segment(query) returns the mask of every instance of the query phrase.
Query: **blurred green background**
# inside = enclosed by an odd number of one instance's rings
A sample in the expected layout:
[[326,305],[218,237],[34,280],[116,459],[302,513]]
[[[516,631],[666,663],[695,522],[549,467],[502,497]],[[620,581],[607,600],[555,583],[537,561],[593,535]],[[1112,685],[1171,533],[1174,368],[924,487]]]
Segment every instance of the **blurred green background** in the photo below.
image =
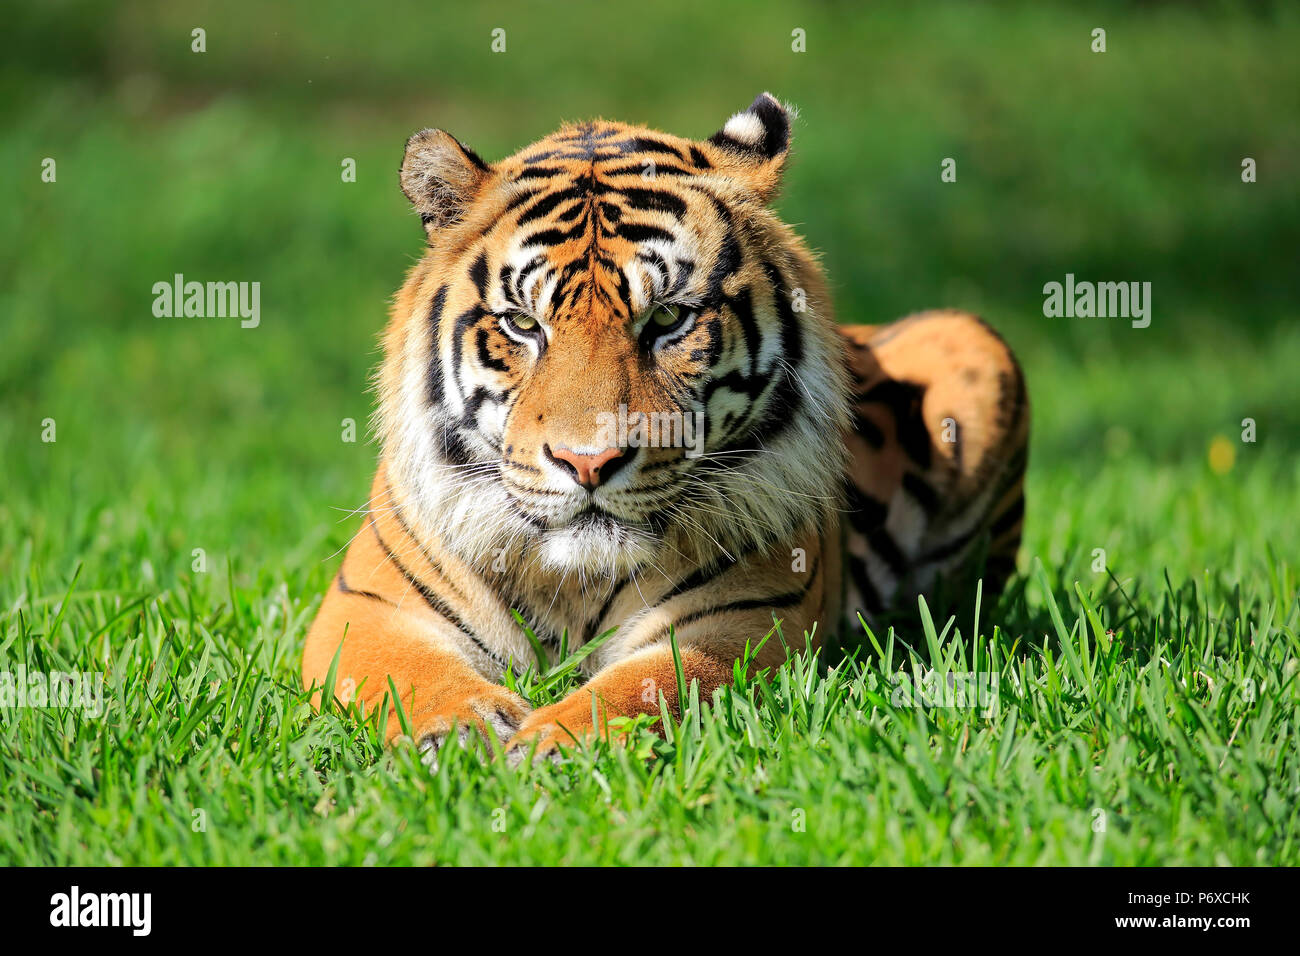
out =
[[[1141,555],[1146,574],[1258,567],[1258,555],[1234,551],[1237,538],[1266,542],[1294,522],[1300,442],[1300,269],[1300,18],[1294,5],[1100,4],[1084,10],[1052,5],[673,3],[390,4],[322,3],[21,3],[4,11],[0,96],[0,445],[4,455],[0,538],[0,600],[57,589],[84,560],[83,587],[156,587],[189,577],[194,546],[247,581],[287,582],[293,600],[314,601],[353,525],[340,510],[363,503],[376,451],[363,437],[372,402],[366,388],[388,299],[422,248],[422,232],[395,185],[403,141],[415,128],[443,126],[491,160],[512,152],[566,120],[605,115],[703,139],[764,89],[800,108],[780,210],[824,256],[842,320],[876,322],[931,306],[977,310],[1002,330],[1023,359],[1035,405],[1028,550],[1054,560],[1120,539]],[[1041,286],[1070,272],[1081,279],[1151,281],[1154,319],[1144,331],[1116,319],[1045,319]],[[179,272],[191,279],[261,282],[261,327],[244,330],[236,319],[155,319],[151,286]],[[1211,469],[1206,451],[1217,436],[1230,440],[1236,462]],[[1090,506],[1089,486],[1109,474],[1108,504]],[[1239,443],[1241,418],[1257,420],[1258,444]],[[340,441],[342,419],[358,421],[363,441]],[[957,160],[957,183],[940,183],[943,158]],[[1241,160],[1257,160],[1258,182],[1241,182]],[[40,181],[44,157],[57,160],[57,183]],[[1107,30],[1107,53],[1091,52],[1093,28]],[[357,182],[341,181],[341,161],[356,159]],[[40,442],[45,418],[57,422],[57,443]],[[206,30],[206,53],[191,52],[193,28]],[[506,30],[506,52],[491,52],[492,29]],[[1177,545],[1161,546],[1171,522],[1183,527]],[[792,52],[794,29],[806,30],[806,52]]]

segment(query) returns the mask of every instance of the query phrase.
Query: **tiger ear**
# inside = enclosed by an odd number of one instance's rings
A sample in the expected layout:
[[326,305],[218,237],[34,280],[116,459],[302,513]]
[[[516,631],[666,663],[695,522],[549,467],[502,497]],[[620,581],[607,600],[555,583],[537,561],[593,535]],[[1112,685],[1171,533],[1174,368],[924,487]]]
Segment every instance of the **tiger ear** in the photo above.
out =
[[715,148],[715,155],[723,167],[747,180],[764,200],[771,198],[780,186],[781,177],[790,142],[790,111],[771,94],[765,92],[757,97],[745,111],[734,114],[708,141]]
[[481,158],[445,131],[434,129],[427,129],[416,133],[408,139],[400,172],[400,186],[430,234],[461,219],[466,208],[491,170]]

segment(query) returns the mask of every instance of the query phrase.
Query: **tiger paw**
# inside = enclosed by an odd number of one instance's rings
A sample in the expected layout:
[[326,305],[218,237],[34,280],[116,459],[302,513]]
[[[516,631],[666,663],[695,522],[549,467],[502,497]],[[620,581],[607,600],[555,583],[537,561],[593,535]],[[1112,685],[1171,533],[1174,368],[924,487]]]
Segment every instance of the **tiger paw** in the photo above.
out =
[[[516,766],[524,760],[531,749],[535,748],[538,755],[555,762],[561,758],[560,747],[570,751],[597,736],[598,732],[592,721],[591,694],[579,691],[562,701],[533,711],[505,746],[507,758],[512,766]],[[602,717],[607,719],[607,708],[601,708]]]
[[495,735],[497,742],[505,742],[513,737],[529,716],[531,706],[524,700],[502,687],[488,687],[463,698],[453,706],[446,708],[422,720],[420,729],[415,738],[417,750],[423,763],[435,772],[438,765],[438,754],[452,739],[462,747],[468,742],[472,734],[476,734],[490,747],[490,735]]
[[505,745],[505,754],[507,765],[513,768],[521,765],[527,760],[530,753],[535,752],[537,759],[559,764],[565,755],[560,748],[570,750],[579,745],[575,737],[557,726],[538,727],[534,732],[517,734]]

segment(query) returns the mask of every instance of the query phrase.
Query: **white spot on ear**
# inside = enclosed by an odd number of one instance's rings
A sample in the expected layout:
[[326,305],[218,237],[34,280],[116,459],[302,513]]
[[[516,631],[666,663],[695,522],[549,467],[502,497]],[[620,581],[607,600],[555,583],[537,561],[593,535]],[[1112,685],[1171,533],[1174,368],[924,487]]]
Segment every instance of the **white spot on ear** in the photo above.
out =
[[765,132],[763,125],[758,116],[750,112],[734,114],[727,122],[723,130],[724,134],[746,145],[755,146],[762,142]]

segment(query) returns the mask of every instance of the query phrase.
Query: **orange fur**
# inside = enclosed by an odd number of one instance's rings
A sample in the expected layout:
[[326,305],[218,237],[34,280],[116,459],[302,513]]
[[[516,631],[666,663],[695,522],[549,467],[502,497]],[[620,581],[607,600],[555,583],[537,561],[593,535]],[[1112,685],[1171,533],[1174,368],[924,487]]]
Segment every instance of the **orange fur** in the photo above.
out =
[[[320,688],[339,653],[335,694],[383,708],[390,740],[401,734],[392,689],[431,760],[453,731],[492,733],[518,754],[535,741],[544,751],[583,739],[615,719],[679,708],[669,635],[676,635],[685,672],[707,698],[731,678],[735,660],[780,622],[782,639],[766,641],[754,666],[772,667],[860,610],[873,617],[982,569],[993,591],[1013,569],[1020,532],[1028,411],[1020,370],[1006,345],[982,321],[958,312],[926,312],[886,326],[836,326],[822,271],[801,240],[767,206],[785,169],[790,115],[766,94],[707,141],[691,141],[641,127],[602,122],[570,126],[502,161],[488,165],[447,133],[423,131],[409,142],[400,182],[428,231],[429,248],[395,298],[378,379],[381,457],[366,517],[307,637],[303,680]],[[514,619],[518,610],[550,654],[616,632],[582,662],[588,682],[562,702],[535,710],[500,685],[502,672],[531,662],[534,651]],[[615,414],[677,421],[673,442],[613,439],[600,421]],[[686,418],[699,423],[698,448],[686,442]]]

